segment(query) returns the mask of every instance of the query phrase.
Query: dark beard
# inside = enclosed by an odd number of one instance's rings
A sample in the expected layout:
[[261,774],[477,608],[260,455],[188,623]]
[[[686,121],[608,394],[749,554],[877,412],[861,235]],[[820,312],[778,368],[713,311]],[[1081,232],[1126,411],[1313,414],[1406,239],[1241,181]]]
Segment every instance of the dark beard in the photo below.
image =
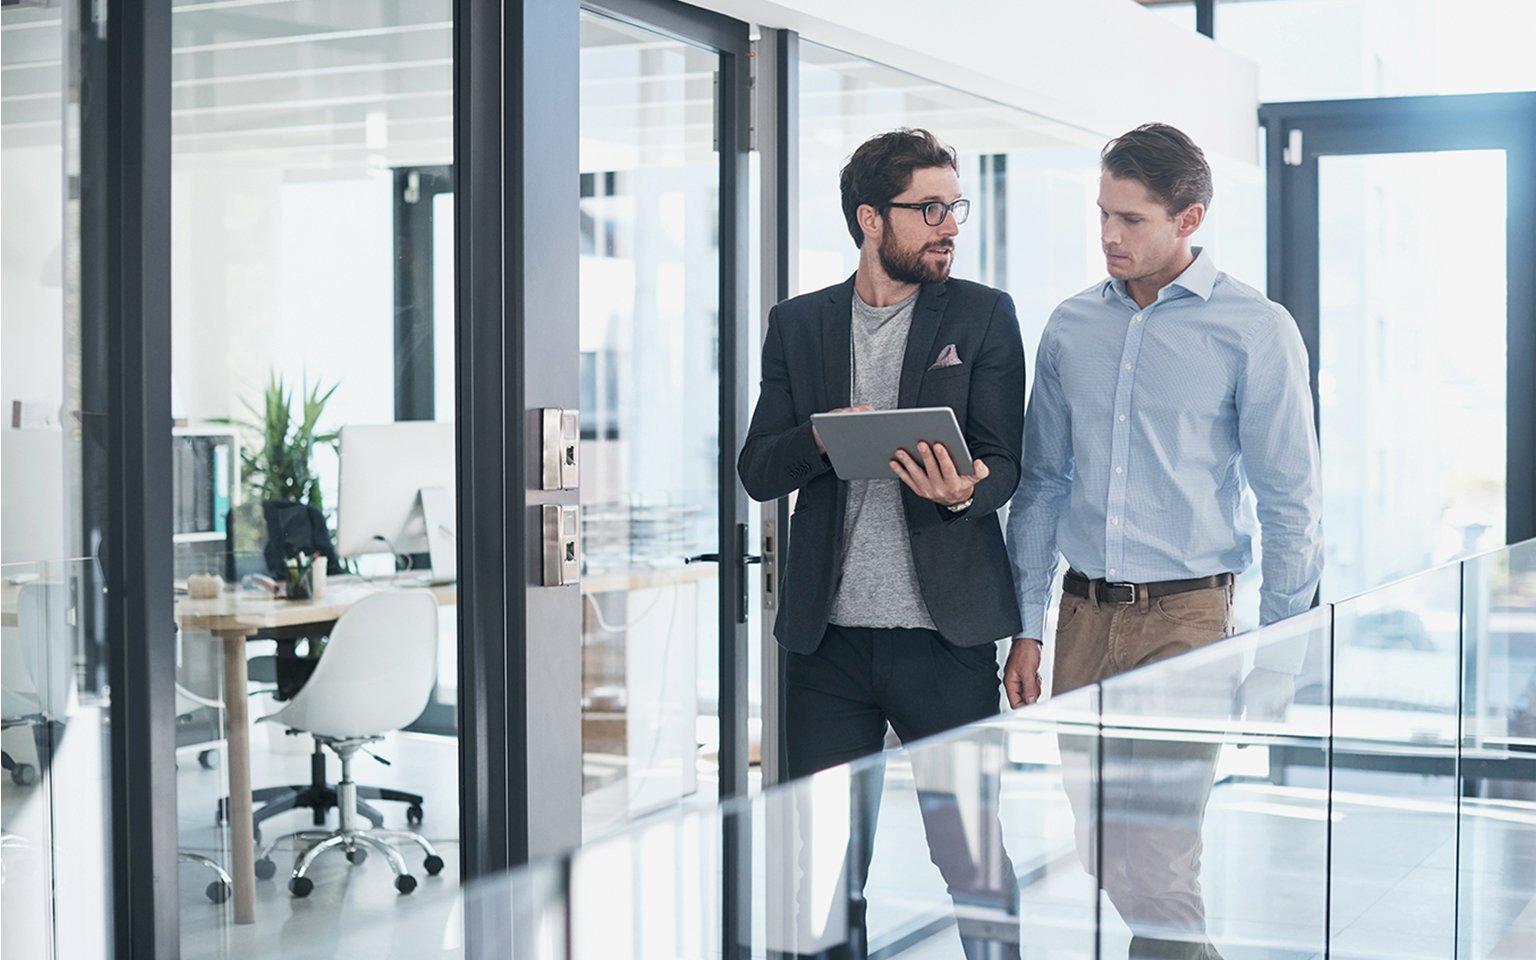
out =
[[893,234],[887,231],[883,236],[877,252],[882,267],[888,276],[896,282],[911,284],[938,283],[946,280],[950,272],[950,262],[940,266],[929,265],[923,258],[924,253],[936,245],[928,245],[909,251],[900,250],[895,247]]

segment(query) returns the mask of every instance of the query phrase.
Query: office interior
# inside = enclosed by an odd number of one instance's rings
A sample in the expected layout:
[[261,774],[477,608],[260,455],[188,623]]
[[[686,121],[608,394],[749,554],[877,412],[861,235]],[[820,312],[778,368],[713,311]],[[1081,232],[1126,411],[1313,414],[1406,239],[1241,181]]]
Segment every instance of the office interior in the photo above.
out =
[[[861,140],[897,126],[924,126],[955,147],[973,214],[960,233],[954,274],[1009,291],[1030,360],[1052,307],[1103,277],[1094,204],[1103,142],[1149,119],[1185,128],[1212,160],[1217,195],[1199,240],[1220,267],[1285,303],[1302,327],[1314,364],[1328,549],[1318,617],[1250,638],[1247,650],[1328,637],[1283,749],[1222,749],[1233,796],[1206,825],[1211,937],[1227,956],[1528,956],[1536,931],[1536,799],[1528,767],[1469,770],[1492,759],[1460,750],[1333,771],[1331,736],[1390,727],[1410,742],[1463,744],[1443,723],[1494,700],[1514,756],[1534,748],[1536,584],[1536,520],[1536,65],[1526,49],[1536,10],[1521,0],[1092,0],[954,4],[635,0],[171,0],[119,5],[8,1],[0,9],[0,323],[4,736],[0,953],[19,957],[500,956],[765,956],[773,953],[774,825],[801,808],[837,806],[838,783],[782,784],[778,651],[770,636],[790,504],[749,504],[732,471],[758,382],[758,345],[773,302],[844,279],[857,262],[838,207],[837,170]],[[1048,956],[1114,955],[1123,932],[1076,863],[1062,734],[1225,683],[1197,664],[1021,712],[1000,749],[987,731],[964,731],[926,751],[955,777],[1002,762],[1003,818],[1038,856],[1018,856],[1026,907],[1063,919],[1038,941]],[[923,846],[916,795],[923,750],[890,749],[870,916],[880,957],[957,956],[942,886]],[[1354,873],[1295,868],[1300,939],[1260,915],[1244,871],[1286,872],[1323,846]],[[565,940],[497,933],[504,901],[560,905]],[[1257,627],[1258,563],[1237,583],[1239,628]],[[1513,665],[1501,700],[1469,665],[1496,655]],[[1510,618],[1495,651],[1466,641],[1487,611]],[[1393,845],[1428,822],[1438,831],[1412,864]],[[1482,901],[1501,905],[1487,929],[1456,927]],[[705,850],[674,875],[656,848]],[[679,920],[669,940],[640,919],[654,908]],[[1402,888],[1372,886],[1376,868],[1402,867]],[[1408,889],[1436,905],[1395,917]],[[656,899],[604,911],[649,883]]]

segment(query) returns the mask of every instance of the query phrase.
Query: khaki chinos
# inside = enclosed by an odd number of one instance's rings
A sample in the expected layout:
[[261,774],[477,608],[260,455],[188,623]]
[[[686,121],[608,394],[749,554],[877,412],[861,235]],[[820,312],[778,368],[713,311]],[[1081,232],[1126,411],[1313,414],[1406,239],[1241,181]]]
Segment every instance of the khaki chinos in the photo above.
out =
[[[1214,777],[1218,747],[1215,743],[1137,737],[1121,734],[1101,738],[1102,756],[1094,757],[1094,742],[1081,737],[1061,737],[1065,785],[1074,812],[1078,852],[1133,933],[1131,958],[1218,958],[1205,933],[1205,912],[1199,879],[1202,847],[1201,828]],[[1141,594],[1130,604],[1068,594],[1062,597],[1056,634],[1052,695],[1107,680],[1130,670],[1206,646],[1232,634],[1232,587],[1204,588],[1152,599]],[[1227,657],[1202,662],[1170,684],[1150,685],[1116,684],[1110,685],[1102,708],[1111,713],[1134,705],[1141,716],[1229,716],[1239,661]]]

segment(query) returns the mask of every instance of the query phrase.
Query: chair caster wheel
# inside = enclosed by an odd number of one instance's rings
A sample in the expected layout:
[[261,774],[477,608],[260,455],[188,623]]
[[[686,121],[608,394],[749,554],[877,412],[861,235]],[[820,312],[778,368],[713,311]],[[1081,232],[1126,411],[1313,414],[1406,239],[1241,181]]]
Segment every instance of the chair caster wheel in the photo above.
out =
[[413,826],[422,824],[424,817],[424,812],[422,806],[413,804],[406,810],[406,819],[408,824]]
[[409,894],[417,887],[417,881],[413,876],[408,874],[403,874],[396,877],[394,885],[401,895]]
[[296,898],[303,898],[308,896],[313,890],[313,882],[307,877],[299,877],[290,879],[288,887],[292,895]]
[[[32,764],[20,763],[13,766],[11,770],[11,778],[17,786],[31,786],[37,782],[37,770]],[[419,818],[416,822],[420,823]]]
[[345,851],[346,858],[350,863],[357,864],[362,864],[367,858],[368,850],[358,847]]
[[217,750],[209,749],[200,751],[197,758],[200,766],[206,770],[215,770],[219,768],[221,764],[221,757]]
[[431,855],[426,858],[424,862],[424,867],[429,875],[434,876],[438,875],[443,869],[445,864],[442,858],[436,855]]
[[216,904],[222,903],[228,900],[231,894],[230,885],[221,880],[217,880],[209,883],[205,890],[205,894],[210,901]]
[[270,880],[275,876],[276,868],[274,861],[269,858],[264,857],[257,860],[254,865],[254,873],[258,880]]

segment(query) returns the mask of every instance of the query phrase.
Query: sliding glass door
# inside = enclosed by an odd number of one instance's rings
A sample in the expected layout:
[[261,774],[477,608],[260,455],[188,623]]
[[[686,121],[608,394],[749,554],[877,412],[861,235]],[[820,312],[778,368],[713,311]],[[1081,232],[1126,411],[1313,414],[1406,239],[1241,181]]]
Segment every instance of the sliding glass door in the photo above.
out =
[[1436,564],[1536,535],[1536,439],[1529,428],[1536,408],[1536,287],[1529,269],[1536,242],[1536,94],[1495,95],[1266,105],[1261,112],[1268,131],[1270,170],[1270,293],[1292,310],[1311,351],[1322,457],[1327,553],[1321,598],[1336,601]]

